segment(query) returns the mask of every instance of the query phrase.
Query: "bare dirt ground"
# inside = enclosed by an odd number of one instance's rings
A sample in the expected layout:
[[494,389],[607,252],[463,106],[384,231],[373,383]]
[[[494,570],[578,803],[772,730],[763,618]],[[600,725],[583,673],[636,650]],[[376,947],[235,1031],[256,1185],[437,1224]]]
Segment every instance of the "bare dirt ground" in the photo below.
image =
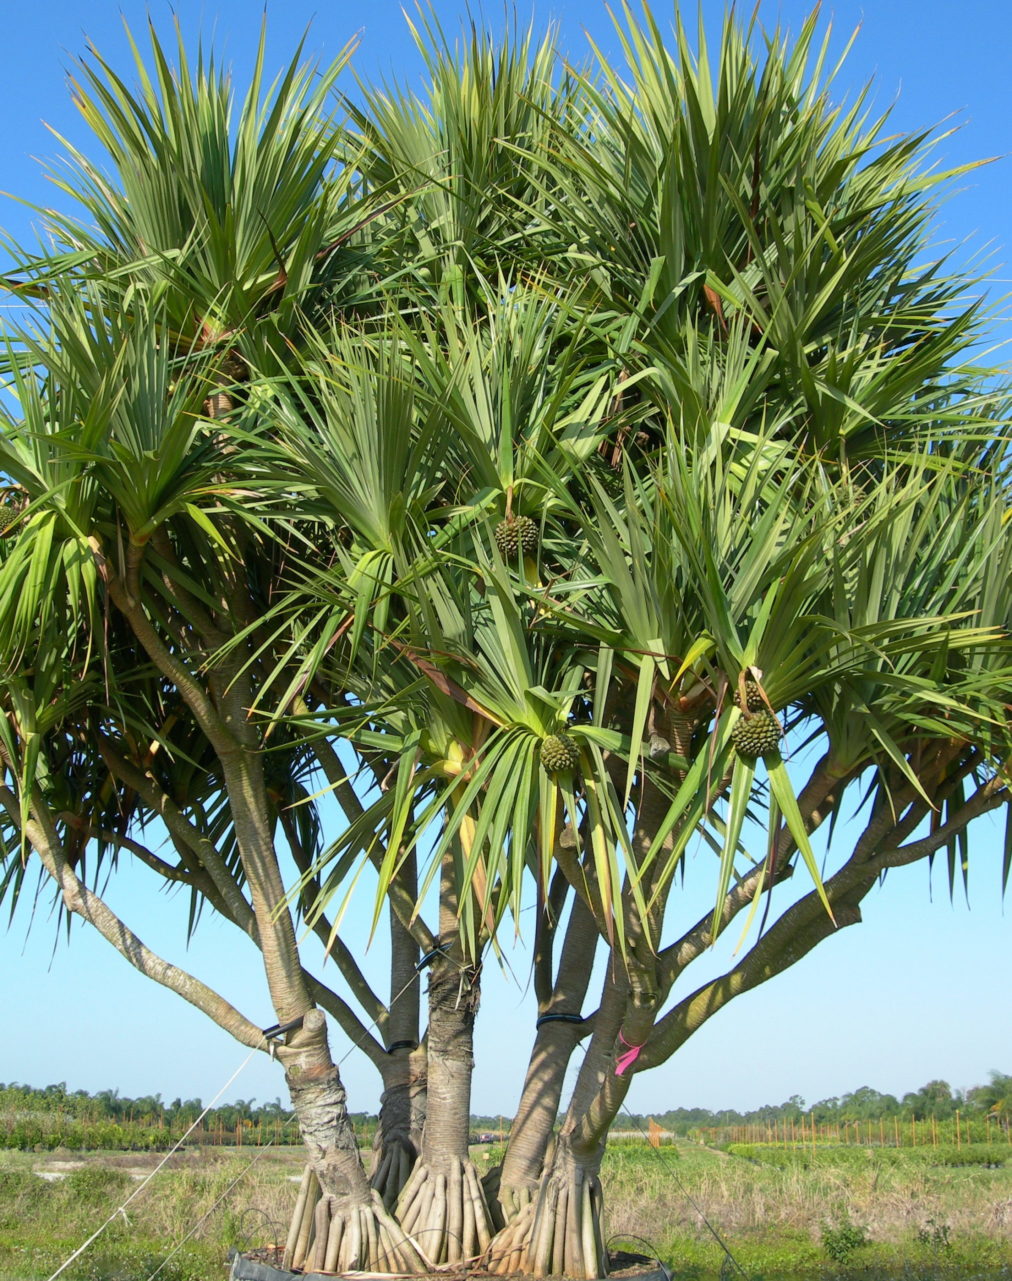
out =
[[[33,1153],[32,1166],[37,1174],[48,1180],[58,1180],[75,1170],[94,1165],[122,1170],[137,1179],[143,1178],[163,1162],[165,1169],[191,1169],[210,1166],[245,1152],[253,1153],[257,1149],[195,1145],[183,1147],[169,1156],[164,1152],[108,1152],[104,1151],[73,1153],[57,1150],[51,1153]],[[301,1148],[270,1148],[261,1152],[260,1161],[270,1164],[274,1169],[285,1168],[294,1179],[300,1178],[303,1165]]]

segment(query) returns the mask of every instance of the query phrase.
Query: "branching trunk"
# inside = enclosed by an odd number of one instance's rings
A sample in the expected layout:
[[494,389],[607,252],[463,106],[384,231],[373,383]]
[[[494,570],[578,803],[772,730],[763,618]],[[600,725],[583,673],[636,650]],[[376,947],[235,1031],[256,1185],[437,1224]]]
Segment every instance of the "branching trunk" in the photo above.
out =
[[[628,1090],[628,1074],[616,1064],[621,1046],[642,1045],[653,1022],[656,1005],[656,959],[644,926],[658,934],[663,900],[659,895],[655,919],[641,923],[625,906],[628,953],[624,961],[614,954],[606,976],[601,1003],[594,1019],[594,1029],[551,1160],[542,1170],[533,1196],[536,1149],[525,1129],[539,1129],[536,1146],[544,1160],[552,1118],[544,1107],[536,1119],[522,1115],[514,1158],[504,1165],[499,1196],[504,1213],[516,1216],[495,1237],[490,1254],[494,1269],[504,1272],[518,1268],[537,1276],[562,1274],[580,1277],[600,1277],[608,1270],[601,1229],[602,1196],[597,1176],[607,1131]],[[582,898],[569,935],[560,966],[558,983],[584,994],[594,950],[585,957],[583,966],[575,965],[581,947],[604,923],[595,917],[592,895]],[[664,799],[652,789],[641,806],[633,843],[646,849],[652,841],[658,815],[664,811]],[[525,1087],[527,1109],[536,1113],[537,1066],[533,1059]],[[555,1076],[551,1065],[541,1066],[546,1085]],[[552,1040],[558,1033],[548,1024],[538,1030]]]
[[501,1215],[498,1228],[520,1211],[536,1194],[559,1110],[565,1075],[575,1048],[590,1029],[590,1025],[579,1017],[588,986],[599,936],[593,917],[583,900],[574,897],[553,987],[540,1012],[537,1031],[521,1096],[511,1127],[507,1151],[497,1178],[486,1178],[486,1192],[494,1193]]
[[553,1022],[538,1028],[520,1101],[511,1126],[509,1142],[501,1169],[485,1178],[485,1187],[499,1209],[496,1226],[501,1227],[529,1204],[536,1195],[558,1114],[566,1071],[581,1034],[579,1025]]
[[491,1220],[479,1178],[468,1154],[474,1023],[480,994],[480,961],[468,954],[458,929],[454,855],[444,857],[440,887],[440,945],[429,960],[426,1111],[421,1155],[397,1203],[397,1218],[434,1265],[461,1263],[486,1249],[491,1237]]
[[614,1049],[618,1032],[630,1001],[629,986],[621,972],[608,971],[601,1002],[595,1017],[594,1030],[579,1070],[567,1114],[538,1182],[536,1193],[495,1237],[489,1252],[490,1270],[503,1274],[521,1271],[538,1277],[563,1274],[578,1278],[602,1277],[608,1272],[602,1224],[603,1200],[598,1174],[605,1144],[605,1133],[595,1126],[590,1133],[582,1123],[586,1112],[591,1110],[614,1074]]
[[[31,817],[23,825],[24,839],[36,850],[45,871],[59,890],[65,908],[89,923],[140,973],[183,997],[241,1043],[254,1048],[266,1048],[262,1031],[215,991],[195,977],[152,952],[102,898],[80,880],[66,855],[54,819],[38,790],[34,789]],[[0,803],[12,825],[21,825],[20,801],[8,787],[0,784]]]
[[[382,1068],[384,1090],[382,1095],[372,1183],[390,1211],[394,1207],[412,1171],[420,1149],[425,1117],[427,1081],[427,1049],[419,1043],[420,1003],[419,946],[391,905],[389,913],[391,955],[389,1005],[386,1020],[386,1061]],[[399,878],[405,892],[417,898],[417,883],[413,854],[405,859]]]
[[425,1046],[417,1046],[412,1049],[405,1045],[392,1051],[389,1065],[383,1076],[385,1089],[382,1094],[371,1184],[380,1194],[387,1208],[392,1210],[410,1177],[419,1153],[424,1122],[427,1084],[426,1071],[427,1055]]

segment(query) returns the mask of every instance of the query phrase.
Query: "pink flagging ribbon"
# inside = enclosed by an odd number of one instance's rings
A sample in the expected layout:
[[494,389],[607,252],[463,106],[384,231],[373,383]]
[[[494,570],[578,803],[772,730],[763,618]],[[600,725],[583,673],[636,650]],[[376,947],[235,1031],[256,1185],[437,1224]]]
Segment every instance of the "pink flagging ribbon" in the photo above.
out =
[[628,1068],[636,1061],[640,1052],[643,1048],[643,1044],[633,1046],[628,1043],[620,1031],[619,1039],[626,1049],[616,1057],[615,1075],[619,1077],[623,1076]]

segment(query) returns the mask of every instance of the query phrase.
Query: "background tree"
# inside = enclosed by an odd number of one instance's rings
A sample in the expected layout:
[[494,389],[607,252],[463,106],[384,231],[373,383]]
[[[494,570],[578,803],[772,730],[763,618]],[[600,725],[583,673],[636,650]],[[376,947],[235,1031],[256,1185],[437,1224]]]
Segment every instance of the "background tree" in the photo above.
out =
[[960,1099],[954,1096],[952,1089],[948,1082],[941,1080],[934,1080],[927,1083],[917,1091],[908,1093],[903,1096],[902,1105],[915,1120],[936,1119],[945,1119],[951,1117],[959,1106]]
[[985,1085],[977,1086],[967,1092],[967,1099],[974,1107],[983,1109],[1007,1130],[1009,1123],[1009,1115],[1012,1108],[1012,1075],[993,1070],[989,1075],[989,1082]]

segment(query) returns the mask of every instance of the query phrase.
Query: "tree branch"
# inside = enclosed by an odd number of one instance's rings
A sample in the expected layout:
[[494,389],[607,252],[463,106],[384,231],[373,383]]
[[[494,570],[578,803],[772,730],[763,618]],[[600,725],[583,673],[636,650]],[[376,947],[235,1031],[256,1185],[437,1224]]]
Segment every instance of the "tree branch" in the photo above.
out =
[[[221,649],[226,643],[228,638],[217,625],[205,607],[167,570],[163,570],[158,574],[167,596],[173,601],[180,614],[201,636],[204,644],[210,649]],[[151,545],[170,570],[174,569],[181,574],[182,569],[172,543],[164,526],[160,526],[151,537]]]
[[173,866],[155,854],[150,848],[127,836],[113,831],[94,827],[83,818],[69,811],[62,811],[53,816],[54,821],[75,829],[90,840],[95,840],[125,850],[166,881],[184,884],[201,892],[193,872],[184,866]]
[[[837,789],[847,781],[834,771],[831,754],[826,753],[816,764],[797,799],[806,832],[811,833],[821,825],[832,810]],[[664,948],[660,954],[660,983],[666,996],[679,975],[712,943],[712,912],[697,921],[681,938]],[[729,890],[721,907],[718,932],[722,932],[741,911],[750,905],[769,872],[769,863],[765,860],[756,865]],[[793,876],[794,864],[788,861],[797,848],[786,824],[782,824],[776,840],[776,851],[772,885],[781,883]]]
[[[104,902],[77,877],[65,856],[51,816],[47,815],[41,797],[34,795],[32,801],[32,816],[24,826],[24,836],[36,851],[45,870],[58,887],[67,909],[87,921],[101,933],[132,966],[142,974],[181,996],[241,1043],[254,1048],[266,1050],[267,1044],[260,1029],[241,1014],[221,996],[192,975],[160,957],[149,949]],[[0,786],[0,801],[13,824],[20,827],[20,812],[17,798],[7,786]]]
[[[836,930],[814,889],[787,909],[735,968],[693,992],[659,1020],[637,1064],[637,1071],[664,1062],[703,1022],[735,996],[784,971]],[[883,870],[919,861],[941,848],[975,819],[1009,801],[1009,789],[997,778],[981,786],[952,819],[919,840],[906,845],[880,846],[883,840],[907,829],[912,817],[909,813],[884,832],[881,813],[873,816],[846,863],[824,885],[840,928],[861,921],[859,904],[875,884]],[[874,834],[881,843],[876,853],[871,853],[868,845]],[[927,807],[918,807],[922,821]]]
[[955,816],[924,837],[907,845],[900,845],[882,850],[866,860],[861,869],[877,877],[880,872],[889,868],[905,866],[929,856],[946,845],[974,819],[1010,803],[1010,791],[1007,785],[997,777],[983,784],[965,804],[959,808]]
[[[326,739],[322,737],[311,742],[312,749],[328,783],[338,800],[350,823],[362,816],[365,811],[333,747]],[[414,909],[418,906],[414,897],[396,876],[388,889],[388,899],[398,918],[425,954],[434,950],[439,942]],[[308,705],[300,697],[295,704],[296,711],[309,715]],[[378,869],[381,859],[370,853],[370,860]]]
[[381,1070],[386,1058],[386,1049],[371,1033],[369,1029],[342,998],[303,967],[302,972],[304,983],[314,1003],[331,1015],[354,1046],[363,1050],[377,1069]]
[[[369,1016],[377,1024],[382,1036],[388,1010],[370,986],[348,947],[333,929],[327,917],[320,913],[311,928],[323,944],[327,955],[334,961],[355,997]],[[282,808],[279,816],[298,871],[306,878],[311,871],[311,861],[302,846],[290,815]],[[304,886],[300,893],[303,915],[307,913],[312,901]],[[318,895],[320,891],[318,880],[314,876],[306,884]]]
[[229,732],[205,691],[181,661],[171,654],[144,611],[139,598],[139,567],[144,549],[132,547],[128,549],[128,572],[126,585],[112,570],[97,541],[92,538],[91,547],[101,576],[106,584],[110,597],[123,615],[143,648],[159,672],[175,686],[193,714],[198,724],[219,756],[237,751],[238,743]]

